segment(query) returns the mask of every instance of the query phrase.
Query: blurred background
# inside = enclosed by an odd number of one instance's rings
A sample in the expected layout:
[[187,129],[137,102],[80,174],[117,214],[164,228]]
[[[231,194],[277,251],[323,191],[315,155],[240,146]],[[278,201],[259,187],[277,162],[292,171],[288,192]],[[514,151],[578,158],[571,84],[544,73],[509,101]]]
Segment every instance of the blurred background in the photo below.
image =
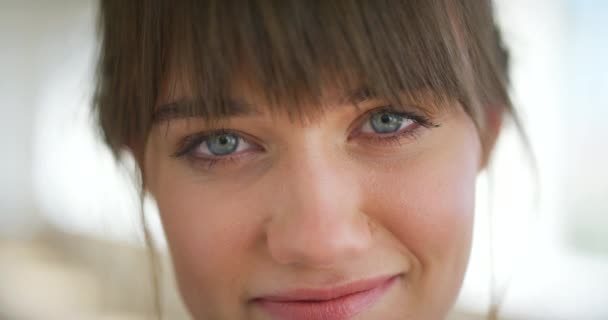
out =
[[[0,0],[0,134],[2,148],[0,190],[0,319],[149,319],[152,312],[151,286],[138,213],[138,205],[129,174],[132,164],[117,165],[98,139],[89,111],[96,47],[95,30],[96,2],[91,0]],[[492,299],[503,301],[502,319],[608,319],[608,125],[608,0],[501,0],[496,2],[496,15],[512,55],[513,96],[527,130],[538,168],[533,170],[517,132],[510,127],[500,139],[493,167],[479,178],[477,214],[471,264],[452,319],[481,319]],[[166,319],[188,319],[175,292],[170,265],[164,261],[162,302]],[[144,204],[158,245],[167,251],[154,206],[149,200]]]

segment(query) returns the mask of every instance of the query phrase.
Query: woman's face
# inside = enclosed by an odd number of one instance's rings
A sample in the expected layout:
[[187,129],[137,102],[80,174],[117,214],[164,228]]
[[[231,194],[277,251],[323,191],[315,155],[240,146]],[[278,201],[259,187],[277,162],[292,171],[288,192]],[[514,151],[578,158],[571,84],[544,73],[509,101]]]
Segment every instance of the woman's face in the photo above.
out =
[[[227,118],[217,127],[206,127],[203,120],[195,118],[172,118],[168,125],[164,116],[156,123],[149,137],[144,163],[145,185],[156,199],[168,241],[182,297],[195,319],[442,319],[458,294],[469,256],[474,206],[474,187],[482,156],[479,137],[474,123],[459,105],[437,107],[430,103],[424,107],[431,111],[426,114],[414,106],[392,111],[382,99],[369,99],[360,103],[358,109],[337,99],[327,99],[329,106],[322,117],[309,122],[291,121],[287,115],[268,113],[262,102],[243,95],[239,107],[255,108],[256,112],[246,112]],[[219,128],[228,130],[207,137],[204,133]]]

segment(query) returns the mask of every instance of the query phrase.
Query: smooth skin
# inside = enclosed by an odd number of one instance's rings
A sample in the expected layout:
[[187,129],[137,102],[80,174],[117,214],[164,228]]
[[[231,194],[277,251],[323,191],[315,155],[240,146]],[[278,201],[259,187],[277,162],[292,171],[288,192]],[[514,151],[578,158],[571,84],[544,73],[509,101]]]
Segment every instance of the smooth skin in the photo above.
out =
[[[209,151],[204,143],[190,155],[175,156],[184,138],[208,129],[200,118],[176,119],[155,125],[148,138],[143,166],[146,187],[156,200],[169,245],[181,294],[194,319],[270,319],[269,315],[250,302],[253,297],[293,288],[323,288],[383,275],[401,274],[400,278],[377,303],[354,318],[363,319],[443,319],[452,306],[461,286],[471,247],[476,176],[482,168],[484,156],[475,124],[458,104],[433,109],[429,118],[437,127],[418,126],[414,133],[389,143],[370,139],[369,112],[386,104],[381,100],[369,100],[361,104],[359,110],[328,99],[329,108],[320,119],[308,123],[292,121],[285,115],[264,113],[229,118],[220,126],[241,132],[251,143],[241,145],[238,160],[214,164],[210,169],[197,158]],[[241,98],[265,110],[263,102],[246,96]],[[355,134],[363,131],[367,136]]]

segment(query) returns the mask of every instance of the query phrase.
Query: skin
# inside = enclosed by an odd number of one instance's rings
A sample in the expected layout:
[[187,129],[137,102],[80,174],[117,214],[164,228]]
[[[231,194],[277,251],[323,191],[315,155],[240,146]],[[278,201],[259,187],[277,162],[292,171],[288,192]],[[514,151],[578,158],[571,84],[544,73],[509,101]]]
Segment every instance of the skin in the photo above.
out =
[[[157,124],[150,133],[142,165],[147,189],[156,199],[169,245],[181,294],[194,319],[271,319],[248,301],[253,297],[292,288],[307,287],[326,287],[382,275],[402,274],[395,285],[371,308],[357,315],[355,319],[443,319],[453,304],[460,288],[469,257],[474,211],[475,179],[485,159],[477,129],[470,117],[456,104],[435,110],[429,118],[440,127],[418,128],[414,136],[402,137],[398,143],[384,144],[352,135],[365,123],[365,113],[384,104],[381,100],[371,100],[361,104],[360,110],[328,101],[329,108],[321,118],[311,122],[290,122],[285,114],[271,115],[266,112],[258,115],[233,117],[221,125],[245,134],[265,149],[251,151],[237,161],[214,165],[210,170],[192,157],[173,157],[183,137],[208,129],[200,119],[174,119],[167,125]],[[250,101],[263,108],[263,102],[244,96]]]

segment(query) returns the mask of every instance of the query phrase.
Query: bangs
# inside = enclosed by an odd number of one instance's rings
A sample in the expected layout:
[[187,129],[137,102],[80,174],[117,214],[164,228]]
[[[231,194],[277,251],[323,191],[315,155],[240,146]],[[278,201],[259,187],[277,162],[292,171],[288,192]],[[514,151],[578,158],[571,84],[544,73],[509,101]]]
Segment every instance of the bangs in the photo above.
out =
[[449,53],[456,48],[449,28],[449,18],[439,2],[421,2],[415,5],[411,2],[328,1],[193,1],[168,8],[173,14],[173,22],[166,35],[167,66],[162,72],[168,80],[168,96],[179,96],[176,92],[185,91],[185,95],[195,103],[190,104],[189,113],[212,120],[232,113],[230,100],[241,90],[254,93],[273,112],[285,112],[291,117],[312,119],[324,110],[323,91],[329,88],[339,91],[347,97],[361,95],[380,97],[398,105],[404,94],[411,96],[422,91],[430,91],[441,96],[461,97],[456,66],[460,64]]
[[[498,75],[493,57],[470,44],[475,41],[483,42],[485,31],[476,31],[482,37],[469,37],[467,31],[476,28],[467,19],[493,26],[491,8],[485,1],[475,2],[476,10],[468,10],[465,3],[442,1],[298,1],[294,0],[206,1],[108,1],[101,4],[105,52],[101,64],[99,98],[114,96],[115,120],[122,121],[123,136],[144,139],[154,119],[155,109],[161,101],[186,100],[186,114],[212,121],[235,113],[233,99],[240,92],[254,93],[273,112],[285,112],[293,119],[310,120],[321,114],[326,104],[323,98],[324,89],[331,88],[349,96],[353,93],[378,97],[398,106],[408,101],[423,101],[422,93],[431,92],[435,98],[459,102],[476,121],[481,112],[474,96],[481,91],[478,83],[493,84],[496,89],[504,84]],[[471,66],[470,56],[487,60],[486,65]],[[486,70],[492,79],[474,72]],[[114,90],[113,95],[103,94],[103,90]],[[124,34],[125,30],[133,30],[133,35]],[[125,48],[134,49],[125,53]]]

